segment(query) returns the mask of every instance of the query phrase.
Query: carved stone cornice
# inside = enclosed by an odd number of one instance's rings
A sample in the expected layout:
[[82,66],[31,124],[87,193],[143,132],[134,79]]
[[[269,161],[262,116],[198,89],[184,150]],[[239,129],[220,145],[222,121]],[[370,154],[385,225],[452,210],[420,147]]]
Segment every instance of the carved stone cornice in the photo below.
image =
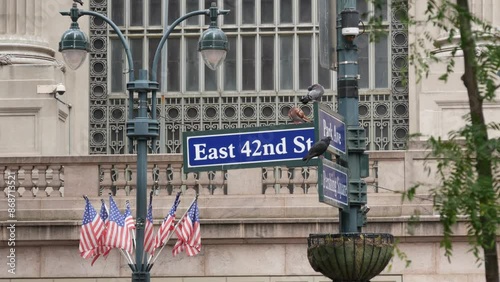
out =
[[12,57],[11,55],[7,54],[0,54],[0,66],[9,65],[13,64],[12,63],[11,57]]

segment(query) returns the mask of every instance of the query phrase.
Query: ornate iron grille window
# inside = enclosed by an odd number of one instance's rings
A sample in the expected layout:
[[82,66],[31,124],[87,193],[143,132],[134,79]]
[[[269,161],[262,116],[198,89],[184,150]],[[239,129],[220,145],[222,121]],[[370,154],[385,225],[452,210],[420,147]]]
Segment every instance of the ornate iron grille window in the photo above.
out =
[[[360,12],[362,21],[366,21],[371,14],[382,18],[383,24],[387,31],[386,35],[382,35],[377,42],[370,42],[369,38],[371,30],[367,30],[356,39],[359,49],[359,66],[360,78],[359,83],[360,91],[360,102],[359,107],[360,123],[366,130],[368,150],[392,150],[405,149],[409,128],[408,97],[408,88],[403,81],[407,74],[408,41],[406,28],[401,21],[401,14],[406,14],[408,9],[405,1],[398,0],[388,1],[381,1],[381,9],[376,9],[372,3],[365,0],[357,0],[357,7]],[[364,30],[364,25],[359,27]]]
[[[207,26],[209,20],[201,17],[188,19],[169,36],[157,74],[162,89],[159,95],[157,111],[161,127],[161,137],[158,141],[158,153],[181,153],[181,131],[250,127],[288,123],[287,113],[292,106],[300,105],[299,98],[305,94],[307,86],[313,83],[320,83],[327,89],[322,101],[334,109],[335,73],[320,67],[317,49],[319,32],[317,16],[317,1],[307,0],[218,0],[217,4],[225,9],[230,9],[231,13],[221,18],[219,23],[229,38],[230,50],[222,67],[214,72],[205,67],[196,50],[199,35]],[[90,154],[126,154],[127,140],[124,126],[127,113],[125,88],[127,67],[122,48],[116,37],[103,22],[91,18],[91,39],[92,43],[90,79]],[[398,74],[394,65],[396,54],[406,62],[406,43],[400,49],[394,50],[395,40],[386,39],[386,45],[366,44],[367,56],[366,65],[382,72],[375,77],[367,77],[367,88],[362,88],[360,105],[361,123],[367,128],[369,149],[402,149],[408,130],[408,107],[407,90],[396,93],[392,89]],[[192,10],[205,9],[215,0],[199,1],[195,0],[177,1],[149,0],[91,0],[90,5],[92,10],[107,14],[117,23],[129,40],[134,58],[134,70],[151,67],[154,52],[165,27],[178,17]],[[378,104],[384,104],[390,114],[372,117]],[[406,111],[406,117],[396,116],[396,95]],[[387,24],[393,38],[396,27],[392,17],[388,17]],[[386,56],[384,67],[374,58],[385,52]],[[400,139],[395,137],[400,127],[405,129],[404,134]],[[302,106],[307,115],[311,113],[311,106]],[[383,101],[377,95],[386,95]]]

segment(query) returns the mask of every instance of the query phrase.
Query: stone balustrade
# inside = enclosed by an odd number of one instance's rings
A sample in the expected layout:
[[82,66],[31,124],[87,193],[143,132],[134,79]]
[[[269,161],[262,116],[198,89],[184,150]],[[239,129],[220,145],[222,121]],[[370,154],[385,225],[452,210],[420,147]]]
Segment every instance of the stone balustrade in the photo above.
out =
[[[110,193],[119,196],[128,195],[136,189],[136,174],[137,168],[135,155],[126,155],[118,156],[108,155],[103,156],[45,157],[0,158],[0,170],[4,176],[0,178],[0,189],[4,191],[4,198],[7,193],[9,175],[16,183],[10,183],[16,190],[17,196],[26,198],[35,197],[58,197],[79,196],[85,194],[92,196],[106,195]],[[224,195],[229,193],[227,184],[228,176],[228,171],[216,171],[189,173],[183,172],[181,155],[150,155],[148,159],[147,180],[147,187],[154,190],[156,195],[170,195],[182,190],[185,194]],[[302,194],[316,190],[317,173],[315,168],[301,167],[294,168],[280,167],[265,167],[261,169],[262,193],[267,194],[283,193],[288,194]]]
[[[3,197],[7,196],[9,185],[15,187],[18,196],[23,198],[64,197],[79,197],[83,195],[94,197],[111,194],[118,196],[129,196],[136,188],[136,155],[94,155],[90,156],[17,157],[0,157],[0,171],[3,175],[0,179],[0,190],[4,191]],[[187,173],[183,173],[182,155],[174,154],[164,154],[162,155],[148,155],[147,190],[153,189],[157,196],[167,196],[181,191],[185,194],[217,195],[266,194],[317,194],[317,167],[266,167],[251,169],[231,170]],[[366,180],[369,186],[369,192],[385,192],[379,189],[403,191],[408,184],[404,165],[408,152],[372,152],[370,158],[371,164],[370,175]],[[378,176],[384,174],[389,172],[385,185],[383,179],[381,184]],[[14,178],[15,183],[6,181]]]

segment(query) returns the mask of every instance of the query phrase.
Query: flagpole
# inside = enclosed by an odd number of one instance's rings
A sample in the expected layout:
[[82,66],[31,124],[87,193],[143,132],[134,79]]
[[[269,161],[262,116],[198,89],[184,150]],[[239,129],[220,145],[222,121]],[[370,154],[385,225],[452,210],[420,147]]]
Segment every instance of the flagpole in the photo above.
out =
[[[131,234],[133,241],[133,249],[137,248],[136,247],[136,242],[135,233],[133,229],[129,230],[129,231]],[[128,206],[130,206],[130,204],[128,200],[126,201]]]
[[135,271],[135,267],[129,253],[125,252],[123,249],[119,249],[122,254],[125,258],[127,260],[128,264],[132,271]]
[[132,230],[128,231],[131,232],[132,237],[133,241],[133,247],[135,250],[136,246],[136,243],[135,232]]
[[[148,269],[146,258],[147,260],[147,254],[146,250],[143,250],[142,258],[141,271],[146,271],[147,267]],[[152,208],[152,204],[153,194],[154,194],[152,190],[150,193],[150,205],[149,205],[147,210],[147,214],[149,213],[149,208],[151,205],[151,210]],[[153,231],[152,234],[154,234],[154,220],[152,226]],[[146,222],[147,220],[147,216],[146,217]],[[144,238],[145,240],[145,235]],[[145,270],[144,268],[145,266]],[[153,218],[152,219],[153,221]],[[144,242],[143,243],[144,245]]]
[[175,232],[174,232],[177,228],[178,226],[181,222],[184,217],[185,217],[192,205],[197,201],[198,195],[197,193],[195,197],[183,215],[178,221],[162,246],[152,261],[151,262],[152,257],[153,257],[151,254],[148,260],[148,264],[147,271],[149,271],[152,267],[154,263],[157,259],[161,252]]
[[[175,210],[173,213],[173,222],[171,223],[175,222],[175,212],[180,202],[179,196],[183,193],[179,191],[176,196],[172,207],[171,209],[174,209],[174,205],[175,206]],[[151,254],[148,259],[147,262],[147,269],[149,268],[150,270],[149,263],[154,255],[152,254]],[[166,239],[167,241],[170,239],[171,235],[175,229],[176,226],[174,226],[174,227],[169,233],[170,237],[169,235]],[[169,218],[171,210],[167,216],[167,217],[165,217],[163,222],[161,224],[162,226],[165,221],[168,216]],[[185,214],[181,217],[181,219],[183,218]],[[158,233],[160,231],[159,229]],[[161,225],[160,228],[161,230]],[[159,233],[157,236],[158,237]],[[191,204],[192,206],[192,203]],[[161,250],[160,251],[161,253]]]

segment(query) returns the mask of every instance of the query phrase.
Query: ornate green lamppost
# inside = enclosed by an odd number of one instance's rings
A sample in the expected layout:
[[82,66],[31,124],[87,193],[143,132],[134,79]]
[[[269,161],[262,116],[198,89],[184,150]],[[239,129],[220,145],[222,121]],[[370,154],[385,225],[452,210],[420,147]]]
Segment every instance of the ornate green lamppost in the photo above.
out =
[[367,176],[368,166],[368,157],[364,152],[366,147],[365,130],[359,125],[358,62],[358,48],[355,43],[355,39],[359,32],[359,13],[356,9],[356,0],[318,0],[321,9],[330,11],[330,19],[335,20],[335,24],[329,24],[330,32],[336,36],[331,44],[335,51],[338,58],[337,79],[337,85],[338,93],[337,97],[338,111],[344,118],[347,129],[347,156],[339,158],[339,164],[349,169],[348,201],[348,207],[339,210],[339,216],[340,234],[311,234],[308,239],[308,259],[314,270],[320,272],[335,282],[348,282],[353,281],[366,282],[380,273],[386,266],[393,255],[393,245],[394,239],[391,234],[379,233],[362,233],[362,228],[366,223],[366,215],[369,210],[367,206],[367,192],[366,183],[361,179]]
[[[166,30],[157,48],[153,61],[151,79],[149,79],[147,70],[141,68],[137,81],[134,76],[133,61],[129,46],[123,34],[113,21],[99,13],[78,9],[75,2],[69,12],[61,12],[61,15],[70,17],[72,21],[70,28],[63,34],[59,45],[59,49],[67,65],[73,69],[77,69],[85,60],[87,53],[90,49],[86,34],[80,30],[77,20],[84,15],[100,18],[108,23],[118,36],[126,53],[129,71],[129,80],[127,88],[129,94],[128,105],[127,135],[130,139],[128,152],[132,152],[132,139],[137,141],[137,180],[136,203],[136,240],[135,263],[130,265],[132,272],[132,281],[150,281],[150,269],[144,253],[144,231],[147,208],[147,141],[158,137],[159,131],[159,124],[156,118],[156,93],[159,88],[156,71],[162,49],[169,35],[178,24],[191,17],[200,15],[209,16],[211,21],[210,26],[201,36],[199,42],[199,50],[205,63],[209,68],[214,70],[224,61],[228,48],[227,36],[217,27],[217,19],[219,15],[228,14],[228,10],[219,10],[213,2],[208,10],[192,11],[174,21]],[[133,116],[134,92],[138,93],[138,111],[137,116]],[[149,92],[151,95],[152,105],[151,118],[147,115],[148,104],[147,100]]]

